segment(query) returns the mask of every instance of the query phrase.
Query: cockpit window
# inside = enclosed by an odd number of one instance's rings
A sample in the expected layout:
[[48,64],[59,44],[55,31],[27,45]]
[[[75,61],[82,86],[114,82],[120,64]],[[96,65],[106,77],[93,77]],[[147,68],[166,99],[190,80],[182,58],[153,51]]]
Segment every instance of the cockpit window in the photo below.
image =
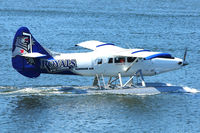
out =
[[113,58],[109,58],[108,61],[108,63],[113,63]]
[[133,62],[136,60],[136,57],[127,57],[127,62],[130,62],[128,63]]
[[125,61],[125,57],[116,57],[115,59],[115,63],[124,63]]
[[175,57],[170,56],[172,57],[164,56],[158,56],[155,58],[162,58],[171,59],[175,59]]

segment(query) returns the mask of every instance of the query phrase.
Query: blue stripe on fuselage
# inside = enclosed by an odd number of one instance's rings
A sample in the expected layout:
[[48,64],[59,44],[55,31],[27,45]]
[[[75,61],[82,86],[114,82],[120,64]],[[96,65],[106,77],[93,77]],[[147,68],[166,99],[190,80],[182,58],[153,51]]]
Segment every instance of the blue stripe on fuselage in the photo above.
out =
[[108,43],[106,44],[97,45],[96,48],[98,47],[110,45],[114,46],[114,44]]
[[172,58],[172,56],[170,54],[166,53],[157,53],[159,54],[155,54],[147,57],[144,59],[149,60],[155,58],[163,57],[166,58]]
[[137,50],[139,51],[135,51],[130,54],[135,54],[135,53],[148,51],[149,52],[151,50]]

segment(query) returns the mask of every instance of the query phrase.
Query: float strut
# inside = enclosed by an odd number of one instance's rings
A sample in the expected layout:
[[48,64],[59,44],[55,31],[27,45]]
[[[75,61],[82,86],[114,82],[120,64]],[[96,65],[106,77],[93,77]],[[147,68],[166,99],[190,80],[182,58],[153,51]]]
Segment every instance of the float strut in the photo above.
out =
[[124,87],[129,84],[130,84],[131,87],[133,84],[133,80],[134,76],[130,77],[130,79],[122,86]]
[[105,89],[106,87],[106,86],[103,74],[101,74],[102,79],[104,87]]
[[121,88],[123,87],[122,78],[121,77],[121,73],[118,73],[119,80]]
[[142,86],[145,87],[146,85],[146,84],[143,77],[142,70],[139,71],[142,83]]

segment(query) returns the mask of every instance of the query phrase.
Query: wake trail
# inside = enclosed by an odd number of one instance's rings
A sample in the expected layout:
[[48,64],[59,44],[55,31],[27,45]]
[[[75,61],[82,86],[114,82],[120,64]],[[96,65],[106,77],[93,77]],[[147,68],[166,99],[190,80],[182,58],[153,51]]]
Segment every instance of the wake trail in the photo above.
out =
[[23,87],[5,86],[0,86],[0,95],[71,95],[98,95],[108,94],[125,95],[155,95],[163,93],[199,93],[200,91],[200,90],[193,88],[192,88],[185,86],[175,86],[169,83],[147,83],[147,87],[143,87],[133,88],[134,87],[123,89],[99,89],[92,86],[50,86],[30,87]]
[[200,90],[193,88],[189,88],[191,87],[184,86],[183,89],[185,92],[190,93],[199,93],[200,91]]

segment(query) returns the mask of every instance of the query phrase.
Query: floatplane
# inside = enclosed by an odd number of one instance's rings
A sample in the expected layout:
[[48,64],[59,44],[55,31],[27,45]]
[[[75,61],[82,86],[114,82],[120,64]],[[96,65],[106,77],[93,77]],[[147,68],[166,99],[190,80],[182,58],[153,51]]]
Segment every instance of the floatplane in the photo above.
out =
[[[13,41],[12,54],[12,62],[13,68],[17,70],[21,74],[25,76],[30,78],[34,78],[39,77],[41,73],[50,74],[78,75],[85,76],[94,76],[93,86],[98,86],[98,88],[112,88],[118,86],[118,88],[124,88],[128,86],[137,86],[136,83],[133,83],[133,77],[140,78],[142,86],[147,86],[144,80],[144,76],[151,76],[179,69],[184,66],[189,64],[185,61],[187,50],[185,50],[184,57],[183,59],[174,57],[169,53],[157,52],[153,52],[149,50],[143,49],[128,49],[119,47],[111,43],[106,43],[98,41],[93,40],[80,43],[75,45],[91,50],[90,52],[78,53],[59,53],[53,52],[41,46],[35,39],[30,32],[28,28],[24,27],[20,27],[16,33]],[[130,78],[125,82],[121,79],[124,77]],[[104,78],[109,77],[108,81],[106,84]]]

